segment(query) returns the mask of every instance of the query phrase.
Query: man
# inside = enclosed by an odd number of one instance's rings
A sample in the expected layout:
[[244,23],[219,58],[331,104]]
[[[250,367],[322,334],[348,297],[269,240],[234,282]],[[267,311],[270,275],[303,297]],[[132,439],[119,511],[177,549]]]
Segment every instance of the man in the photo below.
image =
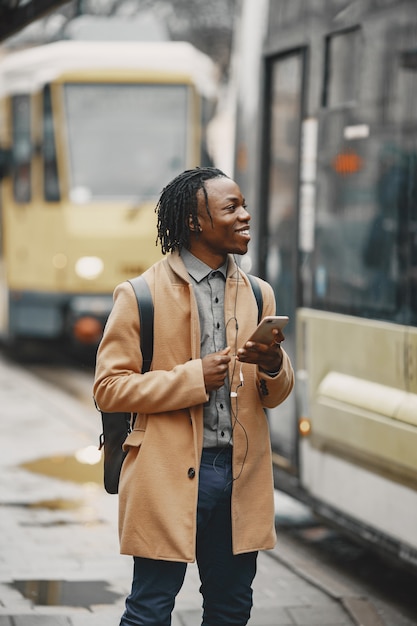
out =
[[[154,349],[151,371],[141,375],[142,356],[139,346],[139,318],[134,293],[128,281],[116,287],[113,307],[98,351],[94,395],[102,411],[138,413],[133,430],[124,444],[129,453],[124,461],[119,486],[119,513],[121,553],[134,556],[134,576],[120,626],[170,626],[175,599],[183,583],[187,564],[197,559],[203,599],[203,626],[244,626],[249,620],[252,603],[252,589],[258,550],[271,549],[275,543],[272,464],[268,424],[263,408],[276,406],[287,397],[293,386],[293,369],[280,343],[284,338],[281,331],[273,331],[269,345],[246,342],[257,324],[257,306],[249,280],[237,266],[233,255],[246,253],[250,239],[249,214],[238,185],[217,168],[198,168],[181,173],[163,191],[157,206],[159,238],[163,253],[169,255],[143,273],[150,287],[154,305]],[[275,315],[275,300],[271,286],[259,280],[263,296],[263,315]]]

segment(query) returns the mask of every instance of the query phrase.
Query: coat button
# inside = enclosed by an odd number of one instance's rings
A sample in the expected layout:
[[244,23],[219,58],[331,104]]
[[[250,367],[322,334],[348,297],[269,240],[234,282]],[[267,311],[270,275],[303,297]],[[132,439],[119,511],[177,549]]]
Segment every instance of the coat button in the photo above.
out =
[[194,467],[193,469],[192,467],[188,469],[188,476],[191,480],[192,479],[194,478],[196,473]]

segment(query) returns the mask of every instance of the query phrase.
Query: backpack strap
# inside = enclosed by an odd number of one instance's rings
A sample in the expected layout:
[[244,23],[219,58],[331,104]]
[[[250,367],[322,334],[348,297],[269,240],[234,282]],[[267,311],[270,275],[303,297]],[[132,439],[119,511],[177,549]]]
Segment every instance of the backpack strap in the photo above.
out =
[[[101,411],[95,402],[97,408],[101,412],[103,429],[99,439],[99,451],[104,447],[104,485],[107,492],[111,494],[118,493],[119,478],[122,465],[127,453],[122,448],[124,441],[133,428],[137,415],[136,413],[119,412],[109,413]],[[153,324],[154,310],[151,292],[148,285],[143,277],[139,276],[129,281],[135,293],[140,319],[140,333],[141,349],[143,357],[142,373],[149,371],[151,365],[153,353]]]
[[153,322],[154,314],[154,309],[152,297],[149,286],[143,276],[138,276],[129,280],[135,293],[137,301],[140,320],[140,337],[141,349],[143,358],[142,373],[148,372],[150,368],[153,356],[154,330]]
[[255,276],[247,274],[247,276],[251,284],[254,295],[257,303],[258,309],[258,325],[261,320],[263,311],[263,297],[259,282]]

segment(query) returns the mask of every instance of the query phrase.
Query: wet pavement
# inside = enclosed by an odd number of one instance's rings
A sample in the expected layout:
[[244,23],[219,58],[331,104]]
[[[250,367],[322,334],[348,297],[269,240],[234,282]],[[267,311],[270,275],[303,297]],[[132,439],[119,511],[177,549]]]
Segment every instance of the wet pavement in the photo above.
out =
[[[101,482],[101,463],[96,464],[100,417],[93,406],[89,407],[0,356],[0,607],[0,626],[117,626],[130,587],[132,564],[131,557],[119,556],[117,532],[117,496],[106,495]],[[284,544],[279,544],[273,552],[260,554],[254,589],[254,605],[250,626],[346,626],[360,622],[352,618],[340,598],[350,594],[330,580],[330,594],[302,575],[303,563],[292,562],[292,554]],[[172,626],[198,626],[201,622],[201,601],[196,564],[188,566],[185,584],[178,596]],[[277,503],[291,516],[296,506],[277,493]],[[376,619],[368,624],[384,624]],[[351,595],[350,601],[359,600]]]

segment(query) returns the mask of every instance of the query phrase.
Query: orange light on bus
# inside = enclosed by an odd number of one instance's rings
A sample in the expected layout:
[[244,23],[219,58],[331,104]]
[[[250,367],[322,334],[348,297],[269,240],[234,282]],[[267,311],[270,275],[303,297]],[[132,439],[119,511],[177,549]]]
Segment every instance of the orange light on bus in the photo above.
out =
[[308,436],[311,432],[311,423],[310,419],[304,417],[300,417],[298,422],[298,426],[299,434],[302,436]]
[[334,169],[338,174],[343,175],[348,175],[353,174],[357,172],[362,169],[363,165],[363,161],[361,157],[357,154],[353,152],[346,152],[337,154],[332,163]]

